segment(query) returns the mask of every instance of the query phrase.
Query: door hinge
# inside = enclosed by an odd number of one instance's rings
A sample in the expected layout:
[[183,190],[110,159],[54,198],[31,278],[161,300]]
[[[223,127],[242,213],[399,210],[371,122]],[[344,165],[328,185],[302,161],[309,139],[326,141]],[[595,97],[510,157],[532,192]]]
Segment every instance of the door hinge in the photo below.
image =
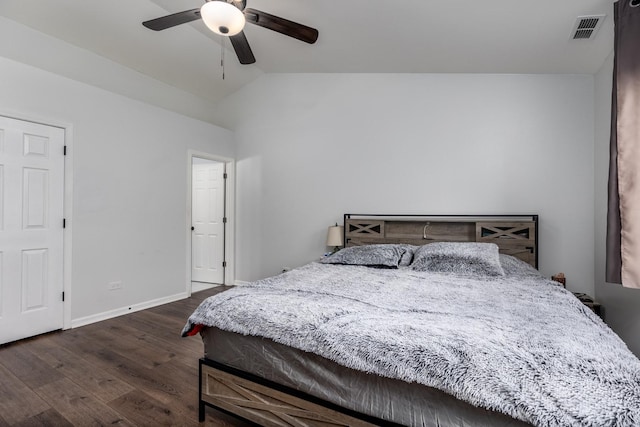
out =
[[222,221],[225,225],[227,222],[227,218],[225,217],[224,216]]
[[62,300],[64,303],[65,299],[65,293],[63,290],[62,295]]
[[66,157],[67,151],[67,146],[65,146],[67,145],[63,146],[63,155],[65,155]]
[[223,179],[227,179],[228,178],[228,174],[225,172],[223,175]]
[[223,261],[222,266],[225,267],[226,267],[226,263],[227,265],[226,261]]
[[66,218],[63,218],[63,229],[66,228]]

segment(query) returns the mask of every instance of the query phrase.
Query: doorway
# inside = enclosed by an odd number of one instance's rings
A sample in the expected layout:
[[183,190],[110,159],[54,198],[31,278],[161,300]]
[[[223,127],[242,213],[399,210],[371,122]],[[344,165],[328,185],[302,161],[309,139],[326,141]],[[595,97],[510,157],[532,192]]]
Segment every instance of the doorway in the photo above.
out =
[[191,160],[191,271],[191,292],[226,283],[227,262],[226,257],[228,216],[227,215],[227,162],[215,158],[192,155]]
[[0,116],[0,344],[64,328],[64,229],[65,159],[65,129],[47,125]]

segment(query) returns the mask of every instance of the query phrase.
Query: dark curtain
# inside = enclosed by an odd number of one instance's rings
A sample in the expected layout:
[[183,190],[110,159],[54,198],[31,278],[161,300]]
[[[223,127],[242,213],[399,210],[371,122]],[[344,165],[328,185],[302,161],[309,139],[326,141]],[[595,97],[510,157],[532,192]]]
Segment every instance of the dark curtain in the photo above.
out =
[[606,281],[613,283],[621,283],[626,287],[640,288],[640,6],[640,0],[620,0],[614,4],[615,44],[614,74],[613,79],[611,137],[610,146],[609,191],[607,229],[607,258]]
[[[620,235],[621,231],[617,173],[617,100],[616,61],[614,60],[612,95],[611,122],[610,151],[608,189],[608,204],[606,254],[606,282],[621,284],[621,272]],[[614,51],[617,51],[618,28],[618,3],[614,3]],[[617,52],[613,54],[617,56]]]

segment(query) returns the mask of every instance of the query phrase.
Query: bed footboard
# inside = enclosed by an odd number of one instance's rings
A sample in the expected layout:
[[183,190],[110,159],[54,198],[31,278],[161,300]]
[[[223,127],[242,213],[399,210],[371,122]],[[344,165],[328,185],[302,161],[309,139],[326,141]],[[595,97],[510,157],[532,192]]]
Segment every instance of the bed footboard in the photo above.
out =
[[200,359],[199,422],[205,421],[205,407],[208,405],[248,420],[262,426],[285,426],[334,427],[396,425],[362,415],[270,382],[204,358]]

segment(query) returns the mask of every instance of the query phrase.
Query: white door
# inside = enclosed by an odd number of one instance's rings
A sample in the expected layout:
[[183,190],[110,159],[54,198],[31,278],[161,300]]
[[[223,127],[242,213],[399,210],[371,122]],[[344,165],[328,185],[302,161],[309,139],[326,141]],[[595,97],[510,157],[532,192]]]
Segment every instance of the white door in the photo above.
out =
[[8,118],[0,116],[0,344],[63,328],[63,208],[64,186],[64,129]]
[[195,158],[192,165],[193,178],[192,187],[193,191],[192,200],[192,281],[219,284],[224,284],[224,219],[225,181],[224,177],[225,169],[225,163]]

